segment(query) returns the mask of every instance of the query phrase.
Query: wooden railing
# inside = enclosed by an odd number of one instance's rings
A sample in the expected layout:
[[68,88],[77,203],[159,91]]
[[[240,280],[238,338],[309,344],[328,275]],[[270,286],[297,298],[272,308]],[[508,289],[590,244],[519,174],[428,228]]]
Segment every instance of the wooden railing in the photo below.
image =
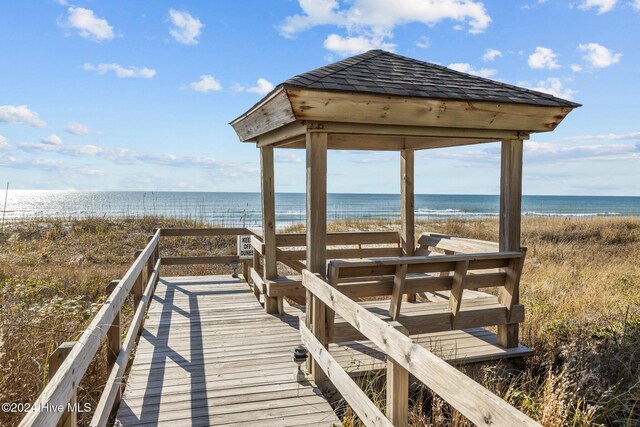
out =
[[[369,232],[337,232],[327,233],[327,259],[379,257],[388,257],[401,256],[400,237],[398,231],[371,231]],[[266,247],[261,236],[252,236],[252,243],[254,254],[254,267],[249,273],[257,297],[264,293],[265,299],[277,299],[277,307],[282,315],[282,300],[285,296],[303,303],[305,293],[301,283],[301,275],[289,276],[265,277],[260,268],[262,257],[266,256]],[[276,234],[276,260],[299,274],[305,269],[306,253],[306,234],[297,233]],[[265,303],[265,308],[269,307]]]
[[[160,237],[181,236],[222,236],[255,235],[251,230],[241,228],[175,229],[156,229],[144,249],[137,252],[133,263],[121,280],[112,282],[107,286],[109,297],[77,341],[64,343],[49,357],[49,382],[32,406],[36,408],[57,408],[55,409],[29,411],[21,422],[20,426],[75,426],[77,419],[77,411],[66,411],[69,403],[76,403],[76,389],[106,339],[106,358],[109,375],[99,401],[95,409],[90,425],[100,427],[107,425],[109,420],[120,401],[123,385],[123,380],[128,363],[144,321],[145,314],[158,283],[161,265],[210,264],[228,264],[234,261],[243,262],[246,277],[248,275],[249,263],[235,255],[182,257],[160,257]],[[121,311],[130,293],[133,297],[135,311],[123,342],[122,340]],[[57,410],[64,407],[64,411]]]
[[[311,322],[311,329],[300,322],[301,337],[313,359],[312,375],[317,383],[322,383],[327,377],[366,426],[389,425],[405,425],[408,409],[408,373],[413,375],[473,423],[480,426],[535,426],[539,424],[498,397],[425,348],[412,341],[402,329],[402,325],[382,320],[326,282],[319,276],[304,269],[302,283],[313,299],[313,303],[307,305],[307,324]],[[327,308],[333,311],[381,350],[387,356],[387,419],[383,418],[381,413],[333,358],[326,346],[324,314]]]
[[[105,425],[113,407],[117,404],[120,395],[122,375],[135,341],[143,316],[158,279],[160,265],[158,247],[161,232],[157,229],[147,245],[137,257],[127,272],[115,287],[102,307],[74,345],[33,405],[36,410],[28,412],[21,422],[20,426],[54,426],[63,418],[67,425],[75,424],[75,411],[68,414],[57,410],[40,410],[36,408],[67,408],[68,403],[75,401],[76,390],[87,369],[106,339],[109,353],[107,358],[110,372],[108,381],[94,417],[97,425]],[[127,298],[133,292],[136,309],[134,319],[124,342],[120,343],[120,313]],[[147,276],[147,286],[143,290],[143,275]]]

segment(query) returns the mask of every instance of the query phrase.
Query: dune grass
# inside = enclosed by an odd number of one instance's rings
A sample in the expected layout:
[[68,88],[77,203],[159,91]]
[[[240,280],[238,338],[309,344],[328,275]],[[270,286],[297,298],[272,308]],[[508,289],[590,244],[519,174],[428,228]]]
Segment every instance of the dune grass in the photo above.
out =
[[[526,305],[526,320],[521,329],[521,341],[536,351],[517,371],[500,362],[465,368],[465,372],[546,426],[583,425],[603,425],[626,426],[640,425],[640,238],[640,218],[577,219],[524,218],[522,237],[528,251],[521,287],[521,301]],[[31,221],[9,224],[0,240],[0,402],[33,402],[46,383],[47,357],[61,342],[76,339],[106,297],[105,287],[110,280],[120,278],[131,264],[134,252],[143,247],[152,228],[175,226],[194,227],[204,225],[196,222],[149,217],[134,219],[100,219]],[[469,425],[464,419],[422,385],[412,388],[411,425]],[[416,232],[431,231],[497,241],[497,220],[447,220],[418,222]],[[232,253],[233,241],[224,238],[163,240],[164,255],[217,254]],[[106,374],[103,358],[97,357],[79,388],[80,401],[95,404]],[[386,221],[354,221],[330,223],[330,231],[398,229],[399,224]],[[170,274],[187,273],[197,275],[229,270],[225,267],[176,267]],[[384,405],[383,381],[375,379],[364,386],[380,405]],[[22,415],[0,413],[0,425],[16,425]],[[346,408],[345,426],[359,423]],[[302,227],[290,227],[287,231],[300,231]]]

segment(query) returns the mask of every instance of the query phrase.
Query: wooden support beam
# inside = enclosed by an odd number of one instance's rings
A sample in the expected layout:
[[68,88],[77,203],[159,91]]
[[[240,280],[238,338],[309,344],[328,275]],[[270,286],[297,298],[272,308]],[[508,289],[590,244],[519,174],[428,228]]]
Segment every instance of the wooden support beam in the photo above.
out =
[[456,327],[456,322],[458,314],[459,313],[465,287],[465,282],[467,278],[467,272],[469,264],[468,260],[457,262],[454,272],[449,302],[449,309],[452,313],[451,322],[452,329]]
[[[144,270],[141,270],[137,276],[132,290],[133,295],[134,299],[134,310],[138,305],[143,293],[144,282],[143,273]],[[142,251],[143,250],[139,250],[135,252],[134,261],[141,255]]]
[[[414,167],[414,150],[402,150],[400,154],[401,166],[401,231],[400,236],[403,256],[413,256],[415,249],[415,224]],[[416,302],[416,294],[407,294],[407,302]]]
[[[274,149],[270,146],[260,148],[261,168],[262,221],[263,237],[265,248],[263,263],[263,280],[275,279],[277,276],[276,241],[275,235],[276,229],[275,206],[274,171]],[[278,297],[269,297],[264,294],[264,305],[266,313],[275,314],[278,310]]]
[[[387,356],[386,367],[386,407],[387,417],[394,426],[408,426],[409,398],[409,372],[401,365],[397,363],[391,358]],[[400,323],[394,321],[389,323],[393,328],[403,333],[405,336],[409,336],[409,331]]]
[[[520,251],[521,217],[522,179],[523,140],[502,140],[501,165],[499,231],[499,251]],[[497,341],[499,345],[509,348],[518,346],[519,341],[518,324],[498,325]],[[511,304],[519,304],[518,288],[514,288],[509,298]],[[501,294],[501,300],[506,298]]]
[[[73,342],[64,342],[49,356],[48,363],[48,381],[50,381],[61,366],[66,358],[72,350],[76,342],[72,341]],[[65,410],[62,416],[56,424],[57,427],[75,427],[77,424],[77,412]],[[74,389],[71,400],[68,402],[74,406],[77,401],[76,391]]]
[[510,319],[513,306],[518,303],[517,298],[519,294],[519,283],[524,263],[524,257],[520,258],[516,258],[512,259],[509,265],[505,270],[507,276],[505,280],[505,285],[500,294],[499,300],[501,304],[505,305],[509,311],[509,317]]
[[[327,133],[307,133],[306,140],[306,228],[307,232],[306,243],[307,250],[306,257],[306,268],[311,272],[320,274],[322,278],[326,277],[326,244],[327,240],[326,225],[327,168]],[[310,319],[313,333],[323,346],[327,347],[326,326],[327,310],[323,302],[317,298],[307,299],[307,308],[312,305],[311,316],[307,310],[307,319]],[[325,375],[319,365],[313,361],[311,370],[314,381],[319,384],[325,379]]]
[[396,269],[393,281],[393,287],[390,304],[389,314],[394,321],[399,319],[400,313],[401,305],[405,287],[406,280],[406,276],[408,265],[406,264],[401,264],[396,266]]
[[[121,325],[120,312],[118,312],[115,317],[107,333],[106,359],[107,363],[107,370],[110,371],[116,360],[121,347]],[[119,280],[113,280],[108,284],[107,289],[108,294],[111,294],[119,283]]]

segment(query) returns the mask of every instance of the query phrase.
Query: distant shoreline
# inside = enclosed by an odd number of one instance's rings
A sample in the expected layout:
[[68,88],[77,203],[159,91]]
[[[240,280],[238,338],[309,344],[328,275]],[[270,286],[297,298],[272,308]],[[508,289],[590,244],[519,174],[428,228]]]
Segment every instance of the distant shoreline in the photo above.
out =
[[[97,217],[112,218],[158,216],[168,218],[193,220],[220,226],[261,227],[261,201],[259,193],[211,192],[115,192],[63,191],[10,191],[6,211],[1,213],[7,222],[26,219],[77,218]],[[577,218],[640,216],[640,197],[602,196],[525,196],[522,200],[523,217],[544,217]],[[443,219],[448,218],[471,219],[497,218],[499,210],[499,197],[495,195],[434,195],[416,194],[415,199],[415,220]],[[329,221],[354,220],[395,221],[399,219],[400,199],[399,194],[351,194],[329,193],[327,200],[327,217]],[[300,193],[276,193],[276,224],[281,227],[305,222],[306,210],[305,194]]]

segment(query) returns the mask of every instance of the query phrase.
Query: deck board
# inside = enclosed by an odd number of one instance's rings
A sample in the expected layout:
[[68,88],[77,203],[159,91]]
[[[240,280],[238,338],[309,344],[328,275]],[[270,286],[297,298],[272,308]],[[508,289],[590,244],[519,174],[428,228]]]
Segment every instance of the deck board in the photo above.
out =
[[[286,305],[286,313],[282,316],[266,314],[245,282],[226,276],[163,278],[159,282],[144,325],[117,415],[116,426],[169,425],[173,427],[219,425],[342,425],[319,389],[308,383],[297,383],[293,377],[295,366],[291,359],[291,350],[301,342],[298,327],[299,318],[304,315],[303,308]],[[412,335],[414,340],[452,364],[463,364],[519,356],[531,353],[525,346],[507,349],[497,346],[495,334],[483,328]],[[329,345],[332,356],[354,377],[385,368],[384,356],[370,341],[362,340]],[[433,309],[429,302],[403,303],[402,312],[426,313]],[[366,308],[382,316],[388,310],[389,300],[362,302]],[[464,294],[469,304],[487,304],[481,298],[487,295],[475,291]],[[449,296],[445,292],[428,296],[431,301],[441,301]]]
[[164,278],[159,282],[144,325],[117,415],[116,425],[125,426],[167,425],[176,426],[237,425],[341,425],[340,421],[320,391],[310,383],[297,383],[293,377],[296,365],[291,361],[291,349],[300,343],[297,318],[291,315],[280,317],[266,314],[245,283],[227,276]]

